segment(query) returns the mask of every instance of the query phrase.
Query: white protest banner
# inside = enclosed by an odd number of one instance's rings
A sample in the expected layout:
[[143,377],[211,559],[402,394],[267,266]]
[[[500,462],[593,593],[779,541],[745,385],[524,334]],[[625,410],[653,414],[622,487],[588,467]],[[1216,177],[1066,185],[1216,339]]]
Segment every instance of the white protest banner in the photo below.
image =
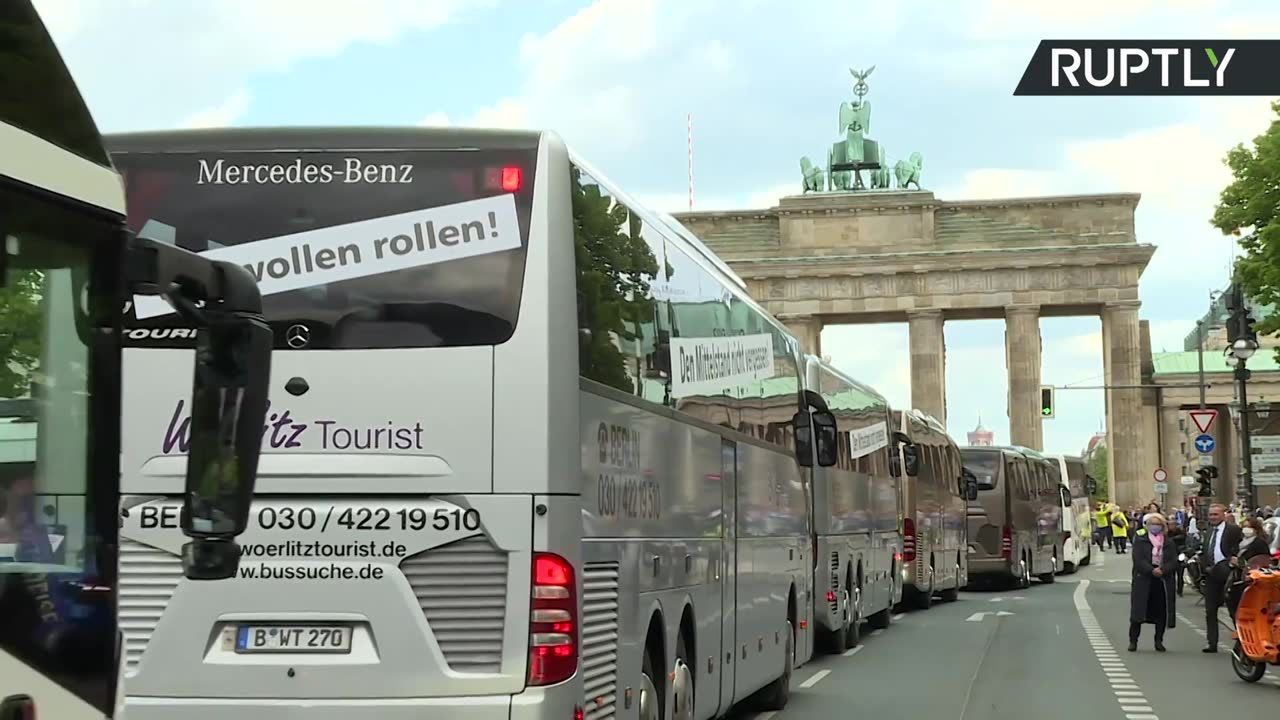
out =
[[[202,252],[201,257],[235,263],[248,269],[256,277],[262,296],[517,248],[521,245],[514,195],[502,195],[393,215],[239,244]],[[166,300],[157,296],[135,296],[136,317],[142,319],[174,312]]]
[[849,431],[851,459],[858,459],[888,445],[888,439],[887,422],[881,421],[870,426]]
[[774,373],[773,336],[768,334],[698,338],[672,338],[670,350],[673,362],[672,395],[676,397],[717,394],[725,389],[772,377]]

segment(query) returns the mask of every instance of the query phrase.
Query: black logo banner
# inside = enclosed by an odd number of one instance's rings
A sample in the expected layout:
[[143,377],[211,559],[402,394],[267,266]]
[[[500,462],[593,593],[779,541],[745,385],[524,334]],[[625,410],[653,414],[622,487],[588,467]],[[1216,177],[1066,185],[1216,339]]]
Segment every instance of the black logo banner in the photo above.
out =
[[1257,96],[1280,95],[1280,40],[1042,40],[1033,55],[1013,95],[1044,96]]

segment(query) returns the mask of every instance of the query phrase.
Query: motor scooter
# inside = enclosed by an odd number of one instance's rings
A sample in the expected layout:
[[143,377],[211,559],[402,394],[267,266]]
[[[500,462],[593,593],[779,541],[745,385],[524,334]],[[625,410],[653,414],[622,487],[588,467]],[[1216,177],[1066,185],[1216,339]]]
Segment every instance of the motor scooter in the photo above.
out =
[[1256,682],[1264,676],[1268,665],[1280,665],[1280,571],[1274,564],[1270,567],[1252,567],[1245,571],[1245,585],[1235,617],[1236,630],[1232,634],[1236,640],[1231,653],[1232,667],[1238,677],[1247,682]]

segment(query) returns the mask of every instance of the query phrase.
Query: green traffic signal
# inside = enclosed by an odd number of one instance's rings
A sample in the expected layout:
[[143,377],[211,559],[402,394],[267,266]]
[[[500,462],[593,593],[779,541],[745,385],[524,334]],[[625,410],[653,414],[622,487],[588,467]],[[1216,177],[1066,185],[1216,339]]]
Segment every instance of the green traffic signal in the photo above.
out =
[[1042,415],[1049,416],[1053,415],[1053,409],[1050,407],[1042,407]]
[[1053,418],[1055,414],[1054,409],[1054,388],[1051,386],[1041,386],[1041,413],[1043,418]]

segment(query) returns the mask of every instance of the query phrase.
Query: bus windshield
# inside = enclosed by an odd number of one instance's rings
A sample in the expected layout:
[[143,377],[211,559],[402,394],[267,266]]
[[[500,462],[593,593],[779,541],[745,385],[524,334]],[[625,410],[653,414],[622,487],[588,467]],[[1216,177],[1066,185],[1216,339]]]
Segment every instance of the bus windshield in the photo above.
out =
[[[130,229],[143,236],[246,266],[258,279],[267,317],[276,332],[277,346],[301,349],[433,347],[501,344],[512,336],[519,311],[532,200],[535,153],[527,150],[403,150],[231,152],[119,152],[112,156],[125,178]],[[191,341],[188,332],[161,330],[184,327],[165,305],[136,299],[133,317],[128,318],[130,344],[187,346]]]
[[997,488],[1000,459],[999,453],[989,452],[966,452],[963,456],[963,464],[975,475],[979,490],[991,490]]

